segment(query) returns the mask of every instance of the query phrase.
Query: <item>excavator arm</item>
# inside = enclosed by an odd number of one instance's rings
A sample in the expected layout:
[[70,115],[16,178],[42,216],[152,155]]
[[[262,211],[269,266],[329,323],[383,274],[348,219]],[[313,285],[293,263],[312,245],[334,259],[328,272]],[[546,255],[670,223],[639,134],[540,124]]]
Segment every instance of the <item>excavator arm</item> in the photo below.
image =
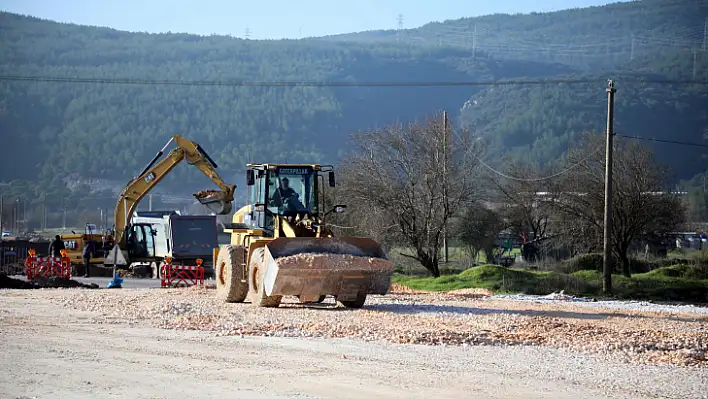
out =
[[[186,160],[188,164],[196,166],[199,170],[217,185],[221,191],[211,190],[204,190],[194,194],[195,198],[214,212],[220,214],[228,214],[231,210],[234,197],[235,185],[225,183],[214,169],[218,167],[205,151],[196,143],[178,135],[174,135],[137,177],[133,179],[121,193],[117,204],[114,218],[115,224],[115,242],[124,247],[126,236],[126,229],[141,199],[146,195],[181,161]],[[174,141],[177,147],[170,151],[168,155],[158,162],[159,158],[163,155],[167,148]]]

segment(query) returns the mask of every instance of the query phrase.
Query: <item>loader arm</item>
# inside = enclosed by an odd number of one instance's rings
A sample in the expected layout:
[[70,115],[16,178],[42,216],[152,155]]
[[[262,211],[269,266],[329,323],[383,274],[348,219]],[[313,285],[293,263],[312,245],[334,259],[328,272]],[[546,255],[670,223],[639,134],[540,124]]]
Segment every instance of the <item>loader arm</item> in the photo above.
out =
[[[194,194],[195,198],[212,209],[211,205],[216,203],[220,204],[215,213],[228,214],[231,210],[231,204],[234,197],[235,185],[225,183],[215,170],[217,166],[209,156],[198,144],[175,134],[139,175],[131,181],[121,193],[116,207],[114,219],[115,227],[115,242],[124,247],[126,239],[125,231],[139,202],[171,171],[182,161],[186,160],[188,164],[196,166],[199,170],[217,185],[221,191],[207,190]],[[173,141],[175,142],[177,147],[170,151],[168,155],[158,162],[158,160]]]

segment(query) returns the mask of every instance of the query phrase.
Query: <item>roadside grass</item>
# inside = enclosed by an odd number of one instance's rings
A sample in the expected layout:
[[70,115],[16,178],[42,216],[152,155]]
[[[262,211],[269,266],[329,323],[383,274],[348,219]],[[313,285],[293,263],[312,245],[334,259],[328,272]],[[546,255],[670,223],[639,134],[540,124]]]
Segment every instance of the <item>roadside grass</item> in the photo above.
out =
[[[492,265],[484,265],[469,269],[457,274],[442,276],[438,278],[395,275],[393,281],[416,290],[429,291],[446,291],[469,288],[486,288],[498,293],[522,293],[536,295],[544,295],[563,290],[567,294],[586,297],[607,298],[602,292],[602,274],[595,270],[581,270],[570,273],[565,273],[554,271],[537,271],[503,267]],[[610,298],[667,301],[680,301],[696,303],[708,303],[708,268],[703,265],[673,265],[666,267],[661,267],[648,272],[635,274],[630,278],[620,275],[613,275],[613,293]]]

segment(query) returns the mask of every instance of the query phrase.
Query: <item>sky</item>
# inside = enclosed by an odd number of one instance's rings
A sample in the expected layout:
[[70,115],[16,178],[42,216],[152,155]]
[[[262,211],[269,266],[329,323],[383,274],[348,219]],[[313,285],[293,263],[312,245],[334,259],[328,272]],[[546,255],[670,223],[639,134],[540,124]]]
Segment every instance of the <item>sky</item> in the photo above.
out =
[[403,28],[417,27],[429,22],[499,13],[522,13],[552,11],[570,8],[609,4],[618,1],[598,0],[263,0],[258,1],[248,0],[0,0],[0,10],[63,22],[110,27],[121,30],[145,32],[180,32],[204,35],[217,34],[244,37],[248,29],[250,39],[269,39],[296,38],[383,29],[397,29],[399,13],[403,16]]

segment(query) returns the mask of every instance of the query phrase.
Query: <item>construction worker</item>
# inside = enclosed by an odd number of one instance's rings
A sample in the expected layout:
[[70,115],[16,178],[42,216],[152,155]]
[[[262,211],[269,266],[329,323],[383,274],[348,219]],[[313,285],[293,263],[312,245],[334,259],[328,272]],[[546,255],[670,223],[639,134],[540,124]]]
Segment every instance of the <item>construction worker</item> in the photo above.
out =
[[286,176],[280,180],[280,186],[275,192],[272,197],[271,196],[273,205],[281,208],[285,200],[291,197],[297,198],[297,194],[289,185],[289,180]]
[[110,251],[113,247],[114,245],[114,241],[112,235],[105,236],[107,237],[102,238],[103,242],[103,246],[102,246],[104,257],[105,258],[107,258]]
[[88,240],[86,244],[83,249],[83,254],[82,252],[85,268],[85,273],[84,277],[88,278],[90,275],[89,271],[90,263],[91,258],[95,250],[95,242],[92,240]]
[[59,235],[55,235],[54,239],[51,242],[49,246],[48,256],[59,257],[61,257],[61,250],[67,249],[66,248],[64,242]]

